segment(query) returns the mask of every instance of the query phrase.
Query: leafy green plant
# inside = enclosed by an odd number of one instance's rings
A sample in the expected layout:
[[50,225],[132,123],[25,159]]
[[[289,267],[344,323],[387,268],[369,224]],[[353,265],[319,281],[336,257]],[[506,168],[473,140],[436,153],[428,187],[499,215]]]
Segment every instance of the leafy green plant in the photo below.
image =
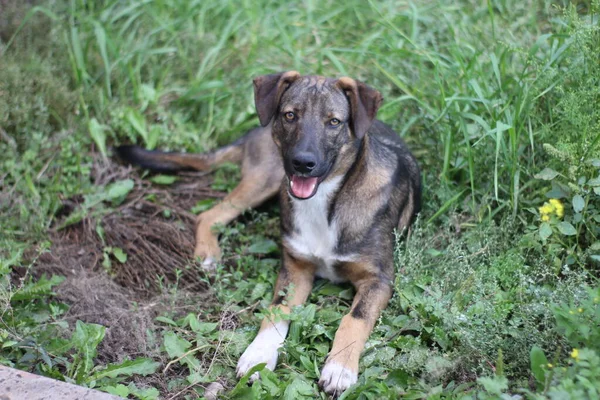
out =
[[236,187],[241,177],[240,169],[236,164],[227,163],[220,166],[215,173],[213,184],[211,186],[214,190],[230,192],[234,188]]
[[122,249],[117,247],[108,246],[103,248],[103,258],[102,265],[106,271],[110,273],[112,265],[111,256],[115,258],[119,263],[124,264],[127,260],[127,255]]
[[584,349],[570,354],[573,361],[570,366],[558,370],[555,374],[553,383],[547,393],[550,398],[566,397],[575,398],[597,398],[600,394],[600,358],[597,351],[589,349]]
[[159,391],[155,388],[139,389],[134,383],[130,383],[126,386],[123,384],[118,384],[110,386],[104,386],[100,389],[114,395],[124,398],[130,398],[131,395],[141,400],[155,400],[160,398],[159,395],[160,395]]
[[567,339],[572,347],[577,348],[587,347],[600,353],[600,285],[594,289],[588,288],[587,293],[578,298],[577,302],[563,303],[554,307],[553,310],[557,324],[557,328]]
[[535,177],[551,182],[553,189],[545,194],[550,199],[537,209],[530,209],[540,220],[537,232],[541,241],[551,249],[563,249],[562,253],[557,255],[560,264],[586,266],[590,261],[594,262],[600,259],[595,253],[600,250],[600,244],[596,239],[599,228],[598,224],[600,199],[600,178],[596,176],[599,172],[589,169],[593,177],[580,176],[575,182],[561,178],[558,172],[549,168],[545,169]]
[[68,309],[66,305],[49,301],[54,294],[54,288],[64,281],[64,277],[53,276],[49,279],[43,275],[39,280],[26,279],[21,286],[15,287],[7,280],[12,268],[21,261],[22,251],[15,251],[8,259],[0,260],[0,297],[5,307],[0,317],[0,362],[13,367],[29,369],[34,367],[36,372],[58,379],[90,387],[116,384],[135,374],[144,375],[153,374],[160,364],[148,358],[138,358],[108,365],[94,365],[98,346],[104,338],[106,328],[96,324],[89,324],[78,321],[69,340],[65,336],[68,331],[68,324],[58,319]]
[[[123,396],[150,398],[176,396],[199,397],[207,383],[218,380],[233,398],[324,398],[315,385],[339,321],[352,302],[353,288],[317,281],[308,304],[293,311],[289,336],[275,372],[260,370],[262,379],[249,386],[234,377],[235,361],[255,334],[257,325],[270,301],[279,260],[277,208],[245,213],[236,223],[220,228],[223,259],[215,277],[196,271],[211,300],[194,304],[193,314],[174,306],[157,318],[158,327],[147,328],[147,338],[162,337],[163,374],[146,358],[107,365],[94,356],[104,333],[102,326],[83,323],[71,327],[64,316],[68,306],[55,301],[61,277],[32,277],[38,251],[53,251],[46,239],[64,199],[82,195],[62,227],[117,211],[135,183],[118,175],[106,186],[94,187],[90,176],[106,169],[111,145],[127,142],[169,150],[204,151],[231,142],[256,123],[250,77],[287,69],[330,76],[351,75],[379,89],[386,99],[377,116],[397,130],[420,161],[425,189],[422,216],[408,239],[397,244],[395,294],[371,336],[361,363],[359,382],[342,398],[500,398],[522,394],[531,398],[596,396],[598,326],[596,294],[599,254],[598,82],[599,78],[598,0],[560,10],[547,0],[535,3],[514,1],[344,2],[221,1],[85,2],[76,0],[27,9],[29,2],[14,2],[25,18],[6,25],[7,12],[0,15],[0,152],[0,241],[1,277],[0,363],[102,389]],[[239,177],[239,169],[227,165],[213,176],[212,190],[231,191]],[[120,250],[126,246],[103,244],[98,250],[106,260],[124,267],[133,260]],[[176,266],[176,283],[161,286],[160,296],[186,295],[182,271],[194,266]],[[126,381],[131,374],[153,372],[163,382],[154,389]],[[158,174],[146,200],[153,201],[178,178]],[[206,210],[215,200],[197,199],[183,206],[196,214]],[[103,238],[102,225],[94,231]]]
[[556,80],[549,95],[554,105],[552,122],[548,123],[542,132],[544,140],[551,139],[543,144],[543,148],[549,159],[548,166],[534,177],[551,184],[551,190],[546,186],[545,198],[551,199],[537,210],[530,209],[533,214],[541,220],[538,230],[541,240],[555,255],[557,268],[565,264],[569,266],[577,265],[586,269],[600,258],[595,254],[600,248],[597,241],[600,204],[599,200],[600,186],[599,168],[600,164],[600,114],[596,108],[591,106],[600,96],[597,83],[600,78],[599,58],[600,44],[597,40],[600,30],[594,19],[599,10],[598,2],[591,2],[591,17],[579,17],[573,7],[566,8],[563,15],[569,39],[565,42],[563,63],[549,66],[547,73],[548,78]]
[[531,370],[539,388],[544,388],[546,384],[547,379],[546,378],[547,374],[548,366],[553,365],[549,363],[543,350],[537,346],[533,346],[530,353]]
[[127,195],[134,188],[134,181],[130,179],[125,179],[113,183],[104,187],[96,187],[94,192],[84,196],[84,202],[60,224],[59,229],[62,229],[70,225],[80,222],[84,217],[88,216],[97,217],[111,211],[104,206],[104,202],[111,204],[114,206],[122,203]]

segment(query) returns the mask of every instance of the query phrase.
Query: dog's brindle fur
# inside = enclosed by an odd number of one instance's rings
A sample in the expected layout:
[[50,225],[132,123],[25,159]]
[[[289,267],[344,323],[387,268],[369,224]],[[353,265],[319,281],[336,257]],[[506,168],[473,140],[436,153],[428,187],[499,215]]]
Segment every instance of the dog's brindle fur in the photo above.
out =
[[[338,282],[349,281],[356,287],[356,293],[350,312],[343,317],[318,383],[326,392],[338,395],[356,381],[360,354],[373,327],[392,295],[394,230],[403,231],[409,227],[420,207],[421,186],[418,165],[395,132],[374,118],[382,99],[378,91],[350,78],[331,79],[313,76],[302,77],[294,71],[254,79],[256,107],[262,127],[251,131],[238,141],[213,153],[198,155],[152,152],[129,146],[116,149],[122,158],[151,169],[169,171],[185,168],[207,170],[223,162],[237,162],[242,164],[242,181],[219,205],[198,216],[195,255],[203,259],[207,268],[221,257],[217,239],[211,228],[216,224],[227,224],[245,210],[257,206],[280,191],[283,263],[275,287],[272,307],[290,314],[291,308],[306,302],[316,275]],[[243,354],[238,364],[238,376],[242,376],[253,366],[263,362],[271,369],[275,367],[278,349],[286,335],[289,322],[265,318],[254,341]],[[307,199],[297,199],[290,190],[290,176],[295,175],[319,177],[319,186],[314,196]],[[293,162],[299,155],[310,155],[314,165],[310,172],[299,172]]]

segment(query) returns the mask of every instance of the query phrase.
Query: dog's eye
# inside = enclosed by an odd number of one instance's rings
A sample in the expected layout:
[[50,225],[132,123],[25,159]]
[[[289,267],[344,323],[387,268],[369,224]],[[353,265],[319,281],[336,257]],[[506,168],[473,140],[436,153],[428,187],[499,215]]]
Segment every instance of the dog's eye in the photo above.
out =
[[287,112],[284,114],[284,118],[288,121],[294,121],[296,117],[295,113],[291,112]]
[[339,119],[335,118],[334,118],[330,120],[329,123],[332,126],[337,126],[342,122]]

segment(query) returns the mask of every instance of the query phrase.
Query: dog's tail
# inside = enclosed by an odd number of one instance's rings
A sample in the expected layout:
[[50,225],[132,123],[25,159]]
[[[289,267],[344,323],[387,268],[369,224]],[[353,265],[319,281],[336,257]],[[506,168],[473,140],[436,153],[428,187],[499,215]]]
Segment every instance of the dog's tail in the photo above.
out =
[[220,148],[213,152],[198,154],[192,154],[173,152],[167,152],[152,150],[146,150],[139,146],[133,145],[125,145],[116,147],[113,149],[118,158],[124,162],[157,172],[174,172],[188,170],[209,171],[221,164],[228,162],[239,164],[243,156],[243,149],[240,143],[236,142],[230,145]]

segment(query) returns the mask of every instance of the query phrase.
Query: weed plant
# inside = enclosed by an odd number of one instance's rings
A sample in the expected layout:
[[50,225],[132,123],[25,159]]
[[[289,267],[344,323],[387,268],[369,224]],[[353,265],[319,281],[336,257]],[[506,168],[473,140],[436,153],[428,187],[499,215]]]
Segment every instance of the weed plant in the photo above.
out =
[[[48,231],[54,229],[66,200],[79,196],[100,199],[83,207],[78,220],[108,212],[120,213],[119,204],[132,188],[115,196],[108,186],[96,187],[89,175],[97,165],[109,166],[111,145],[133,142],[149,148],[201,152],[231,142],[257,123],[253,103],[251,77],[292,68],[306,74],[355,77],[380,90],[386,99],[378,115],[401,135],[420,161],[425,189],[423,210],[409,237],[397,243],[395,294],[371,336],[362,359],[360,381],[341,397],[348,399],[397,398],[598,398],[600,385],[600,240],[600,37],[598,1],[571,2],[495,0],[485,1],[308,1],[292,3],[275,0],[246,1],[49,1],[38,5],[0,0],[0,221],[0,363],[117,394],[141,399],[201,396],[212,381],[225,385],[225,398],[324,398],[315,384],[336,328],[352,300],[352,288],[317,281],[309,302],[293,312],[291,329],[276,371],[260,370],[261,379],[251,385],[234,377],[235,361],[255,334],[260,314],[269,303],[278,264],[277,207],[250,213],[221,231],[227,262],[211,277],[198,270],[216,301],[198,305],[194,313],[182,313],[176,308],[159,316],[148,338],[157,341],[162,356],[131,354],[118,363],[102,363],[96,349],[106,335],[104,326],[64,318],[70,305],[55,300],[63,277],[36,275],[40,254],[53,254]],[[236,168],[218,170],[212,190],[229,191],[235,184]],[[127,265],[127,255],[121,248],[105,247],[102,254]],[[173,178],[153,177],[154,189],[168,191]],[[187,211],[197,213],[214,203],[206,199]],[[140,377],[164,377],[160,386]],[[176,284],[166,292],[178,296]]]

